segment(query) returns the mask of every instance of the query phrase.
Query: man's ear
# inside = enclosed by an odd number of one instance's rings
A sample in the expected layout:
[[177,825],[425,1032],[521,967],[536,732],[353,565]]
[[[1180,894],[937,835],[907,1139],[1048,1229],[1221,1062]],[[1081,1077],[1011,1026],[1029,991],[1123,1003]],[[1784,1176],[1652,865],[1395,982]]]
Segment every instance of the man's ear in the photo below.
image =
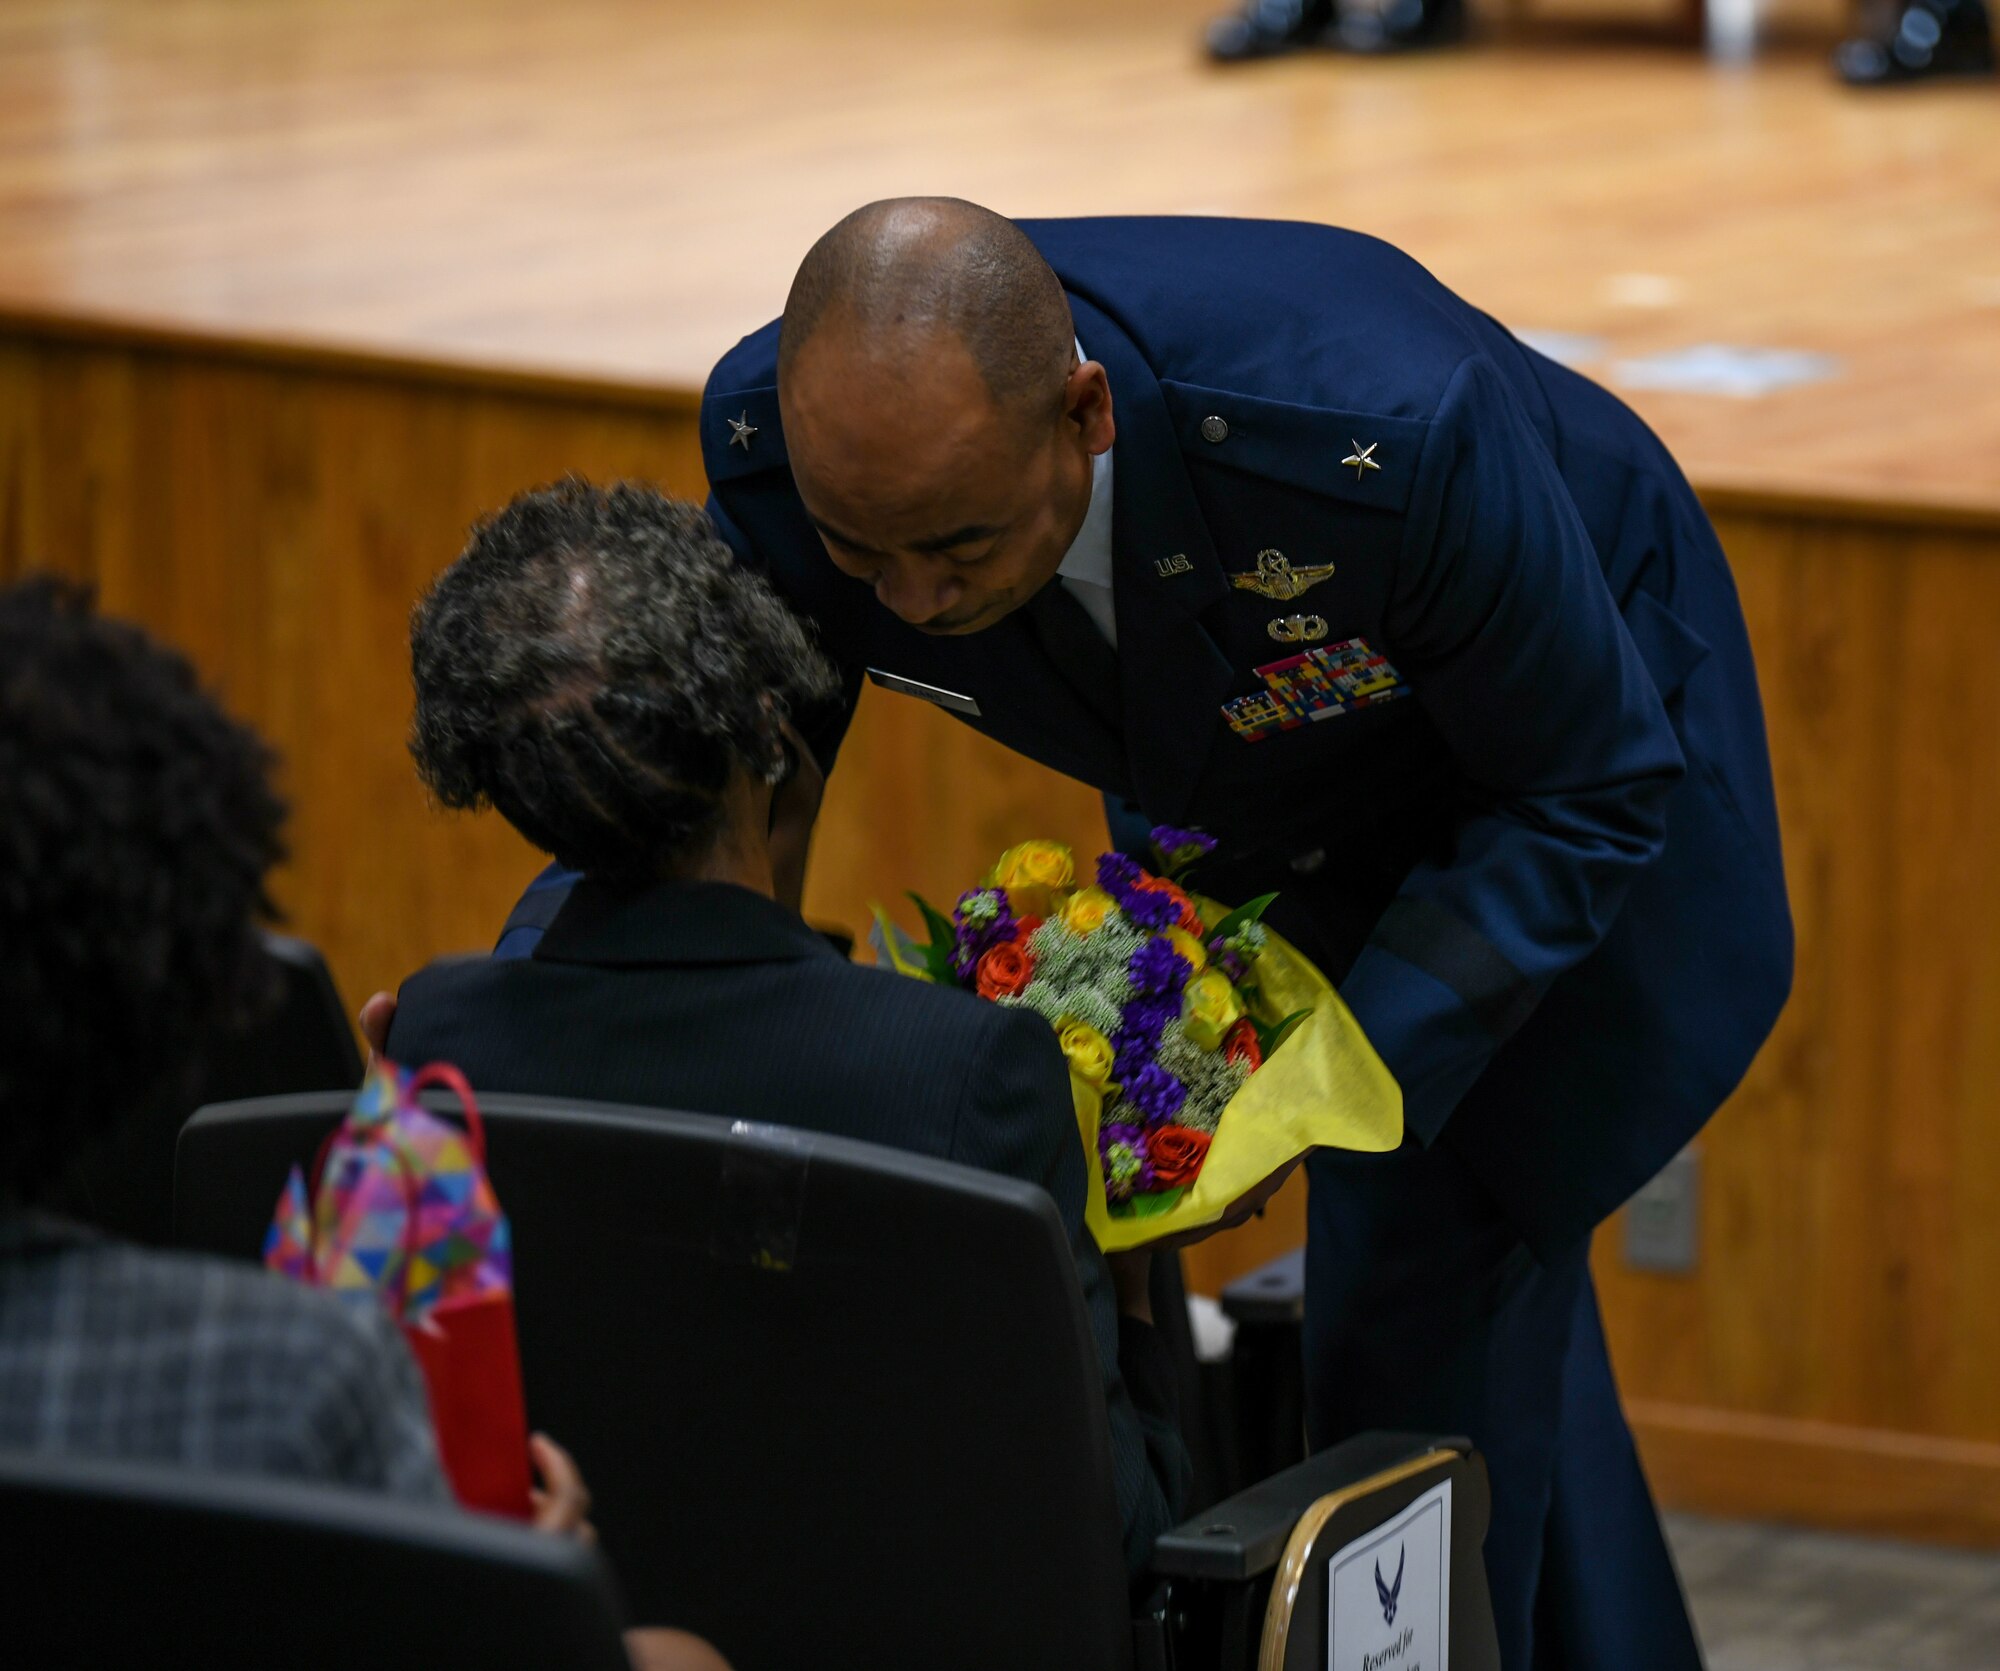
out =
[[1063,419],[1076,425],[1086,449],[1093,457],[1109,450],[1115,441],[1115,426],[1111,393],[1106,372],[1099,362],[1085,361],[1071,370],[1064,389]]

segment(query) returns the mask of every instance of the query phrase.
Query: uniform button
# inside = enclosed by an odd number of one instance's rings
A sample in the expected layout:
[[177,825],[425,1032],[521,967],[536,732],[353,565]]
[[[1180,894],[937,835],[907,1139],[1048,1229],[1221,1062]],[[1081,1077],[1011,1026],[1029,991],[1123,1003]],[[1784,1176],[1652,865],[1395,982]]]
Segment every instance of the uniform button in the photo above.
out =
[[1229,436],[1229,426],[1225,419],[1218,415],[1211,415],[1204,418],[1200,426],[1200,433],[1205,440],[1211,443],[1220,443]]
[[1289,867],[1295,874],[1306,875],[1313,874],[1323,867],[1327,856],[1324,848],[1316,848],[1295,855],[1289,861]]

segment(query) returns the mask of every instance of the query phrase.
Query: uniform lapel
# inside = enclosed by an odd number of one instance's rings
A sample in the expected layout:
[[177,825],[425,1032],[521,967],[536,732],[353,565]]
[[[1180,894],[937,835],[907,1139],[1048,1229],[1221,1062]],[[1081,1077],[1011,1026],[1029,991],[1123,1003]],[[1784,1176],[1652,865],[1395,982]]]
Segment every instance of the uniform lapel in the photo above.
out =
[[1218,730],[1218,711],[1233,686],[1234,668],[1199,621],[1201,612],[1228,595],[1229,586],[1192,489],[1157,378],[1129,338],[1104,313],[1072,294],[1071,304],[1085,352],[1107,368],[1116,423],[1113,523],[1114,572],[1124,738],[1138,800],[1149,815],[1167,821],[1183,816]]

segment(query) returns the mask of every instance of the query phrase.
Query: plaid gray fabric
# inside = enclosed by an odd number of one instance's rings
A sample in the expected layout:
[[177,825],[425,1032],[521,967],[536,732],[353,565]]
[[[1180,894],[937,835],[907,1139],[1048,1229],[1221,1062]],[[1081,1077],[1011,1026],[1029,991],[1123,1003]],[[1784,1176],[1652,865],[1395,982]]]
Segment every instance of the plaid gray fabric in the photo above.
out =
[[43,1217],[0,1222],[0,1446],[39,1452],[180,1464],[202,1469],[278,1475],[380,1490],[411,1500],[447,1501],[419,1371],[389,1318],[231,1262],[124,1247]]

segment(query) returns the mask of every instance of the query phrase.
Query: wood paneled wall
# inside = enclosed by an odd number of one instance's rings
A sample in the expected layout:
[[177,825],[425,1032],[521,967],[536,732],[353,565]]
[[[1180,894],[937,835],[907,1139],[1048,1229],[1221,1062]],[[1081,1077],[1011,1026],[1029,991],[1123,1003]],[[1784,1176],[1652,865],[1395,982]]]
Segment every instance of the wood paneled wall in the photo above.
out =
[[[1794,996],[1750,1077],[1703,1136],[1700,1266],[1691,1278],[1642,1275],[1623,1267],[1615,1228],[1601,1240],[1596,1265],[1615,1359],[1654,1470],[1694,1500],[1748,1512],[1822,1514],[1829,1494],[1848,1503],[1847,1522],[2000,1543],[2000,971],[2000,876],[1992,861],[2000,808],[2000,528],[1783,514],[1722,506],[1715,515],[1752,627],[1771,738],[1798,949]],[[1913,1451],[1892,1436],[1953,1443]]]
[[[616,404],[566,394],[470,388],[330,364],[279,366],[208,352],[0,337],[0,581],[41,568],[93,581],[107,610],[137,619],[191,655],[226,705],[268,735],[281,751],[293,857],[276,889],[292,928],[323,947],[350,1002],[397,981],[434,955],[489,946],[521,886],[545,861],[495,818],[452,815],[429,805],[404,750],[410,710],[406,619],[423,586],[459,551],[470,523],[522,488],[573,472],[598,480],[641,478],[698,498],[705,490],[691,415],[671,402]],[[898,901],[905,887],[951,898],[971,869],[1032,828],[1095,850],[1105,831],[1096,796],[911,703],[868,692],[820,823],[808,909],[817,919],[863,930],[869,900]]]
[[[2000,1543],[2000,1003],[2000,880],[1989,861],[2000,807],[2000,527],[1716,502],[1764,679],[1799,940],[1793,1003],[1748,1081],[1704,1136],[1700,1268],[1690,1277],[1642,1276],[1623,1267],[1612,1225],[1597,1259],[1608,1328],[1637,1431],[1664,1498],[1714,1508]],[[407,610],[427,579],[456,553],[469,522],[520,488],[565,473],[642,477],[698,494],[701,470],[685,401],[467,381],[321,359],[284,363],[189,346],[74,341],[0,333],[0,580],[38,566],[92,578],[110,609],[139,619],[189,652],[233,710],[261,727],[283,751],[294,850],[277,892],[297,931],[324,946],[350,1002],[443,952],[484,946],[539,859],[495,819],[442,815],[427,805],[407,761]],[[939,896],[1022,833],[1053,833],[1089,850],[1103,837],[1095,796],[987,743],[923,706],[870,692],[837,772],[819,837],[808,907],[817,918],[861,929],[869,902],[912,886]],[[1302,1192],[1295,1185],[1260,1222],[1189,1257],[1196,1285],[1208,1288],[1302,1237]]]

